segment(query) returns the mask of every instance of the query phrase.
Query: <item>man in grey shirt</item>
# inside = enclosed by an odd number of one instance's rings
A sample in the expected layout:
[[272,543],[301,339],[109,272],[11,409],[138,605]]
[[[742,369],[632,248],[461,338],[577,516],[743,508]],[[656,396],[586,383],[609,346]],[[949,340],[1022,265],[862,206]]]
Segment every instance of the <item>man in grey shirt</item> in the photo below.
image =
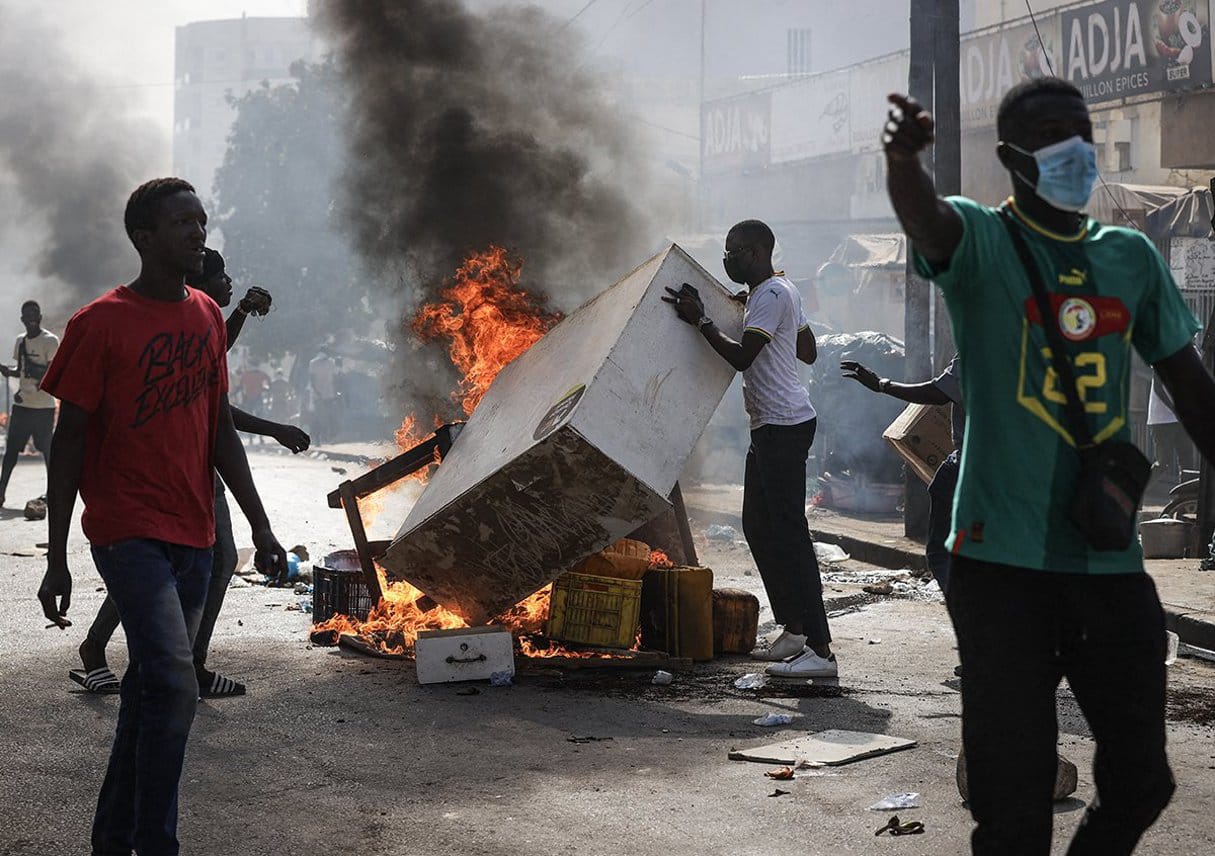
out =
[[776,620],[784,629],[770,646],[752,653],[758,659],[776,661],[766,670],[771,676],[788,678],[835,677],[838,672],[822,597],[821,579],[805,514],[807,457],[816,430],[816,415],[798,371],[798,362],[812,364],[817,356],[816,342],[803,313],[800,295],[791,282],[771,265],[775,239],[770,227],[757,220],[745,220],[732,227],[726,237],[723,265],[730,280],[750,288],[738,297],[746,301],[742,342],[735,342],[719,330],[710,319],[695,288],[687,283],[664,299],[673,305],[682,320],[697,327],[716,352],[743,375],[744,403],[751,420],[751,443],[746,459],[742,521],[745,534]]

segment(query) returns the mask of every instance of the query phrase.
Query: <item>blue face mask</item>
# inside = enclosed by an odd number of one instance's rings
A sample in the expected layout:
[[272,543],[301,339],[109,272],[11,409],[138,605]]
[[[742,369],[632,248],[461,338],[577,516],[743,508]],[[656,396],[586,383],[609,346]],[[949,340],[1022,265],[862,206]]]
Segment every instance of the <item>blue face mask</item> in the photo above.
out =
[[1058,209],[1075,212],[1082,210],[1088,201],[1098,177],[1095,146],[1077,135],[1063,141],[1030,152],[1010,143],[1006,143],[1012,150],[1035,159],[1038,170],[1037,184],[1030,183],[1019,171],[1013,171],[1022,181],[1033,186],[1036,194],[1044,201]]

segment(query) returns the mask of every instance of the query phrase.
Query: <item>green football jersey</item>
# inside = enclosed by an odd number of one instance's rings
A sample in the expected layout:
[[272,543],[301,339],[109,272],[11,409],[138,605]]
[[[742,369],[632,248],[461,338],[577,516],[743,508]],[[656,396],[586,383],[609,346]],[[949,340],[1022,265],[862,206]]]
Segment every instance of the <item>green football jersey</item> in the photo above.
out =
[[[1098,574],[1142,572],[1142,552],[1137,542],[1125,551],[1093,551],[1068,519],[1067,511],[1081,465],[1065,411],[1065,404],[1032,288],[998,210],[957,196],[948,200],[964,221],[964,235],[949,264],[939,271],[917,256],[917,269],[941,288],[950,315],[961,363],[963,396],[968,416],[949,547],[956,553],[973,559],[1047,571]],[[1076,236],[1053,234],[1026,218],[1010,199],[1005,205],[1013,213],[1044,279],[1070,358],[1094,440],[1130,440],[1129,398],[1133,348],[1151,365],[1188,346],[1200,325],[1186,306],[1161,255],[1142,233],[1089,220]]]

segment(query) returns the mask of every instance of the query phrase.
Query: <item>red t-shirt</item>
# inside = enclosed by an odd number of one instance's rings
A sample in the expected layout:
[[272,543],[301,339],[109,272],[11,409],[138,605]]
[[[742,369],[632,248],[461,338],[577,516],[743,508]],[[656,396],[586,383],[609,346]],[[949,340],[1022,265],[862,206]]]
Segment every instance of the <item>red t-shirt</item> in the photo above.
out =
[[84,503],[83,530],[94,547],[134,538],[147,538],[198,548],[210,547],[215,541],[213,461],[220,405],[227,393],[226,331],[219,307],[202,292],[187,288],[187,299],[176,302],[152,300],[122,285],[80,309],[68,323],[60,347],[41,384],[45,391],[90,413],[79,490]]

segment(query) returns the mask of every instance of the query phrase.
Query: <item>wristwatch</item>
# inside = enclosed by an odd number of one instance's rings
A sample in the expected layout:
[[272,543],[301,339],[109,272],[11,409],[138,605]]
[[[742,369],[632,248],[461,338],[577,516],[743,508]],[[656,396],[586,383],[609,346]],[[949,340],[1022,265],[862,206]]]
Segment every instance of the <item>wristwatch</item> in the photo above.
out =
[[887,378],[880,378],[878,384],[878,391],[883,394],[888,393],[889,388],[891,381]]
[[696,322],[696,326],[698,330],[702,331],[708,326],[712,324],[712,319],[707,316],[703,316]]

